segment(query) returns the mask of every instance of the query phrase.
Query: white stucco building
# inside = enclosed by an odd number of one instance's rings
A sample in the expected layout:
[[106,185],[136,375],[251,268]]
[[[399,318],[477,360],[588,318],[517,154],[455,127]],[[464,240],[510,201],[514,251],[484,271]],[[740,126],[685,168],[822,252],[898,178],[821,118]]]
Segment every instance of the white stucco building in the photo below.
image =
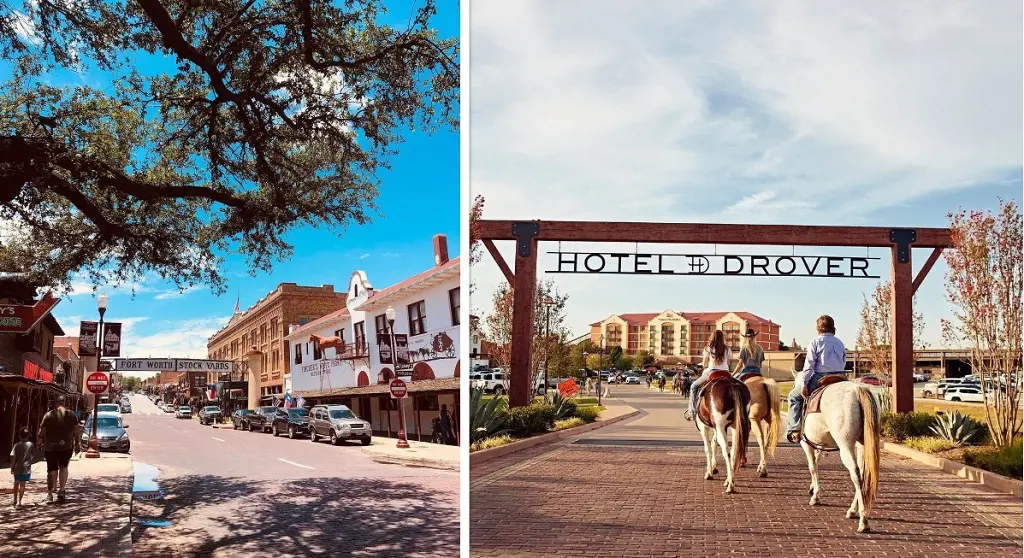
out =
[[[293,395],[302,396],[308,403],[337,403],[346,405],[372,425],[376,435],[396,436],[399,425],[398,408],[388,390],[388,382],[397,375],[409,383],[409,397],[404,399],[407,437],[413,440],[430,438],[433,419],[439,417],[443,405],[452,417],[457,417],[460,367],[459,351],[460,321],[459,258],[448,259],[446,237],[437,234],[434,238],[435,266],[395,285],[377,290],[363,271],[357,269],[348,277],[347,307],[300,326],[294,326],[286,338],[292,351],[289,357],[289,371]],[[386,316],[388,307],[395,309],[394,331],[398,347],[398,365],[391,358],[391,339]],[[320,348],[318,340],[337,336],[344,344],[344,349]]]

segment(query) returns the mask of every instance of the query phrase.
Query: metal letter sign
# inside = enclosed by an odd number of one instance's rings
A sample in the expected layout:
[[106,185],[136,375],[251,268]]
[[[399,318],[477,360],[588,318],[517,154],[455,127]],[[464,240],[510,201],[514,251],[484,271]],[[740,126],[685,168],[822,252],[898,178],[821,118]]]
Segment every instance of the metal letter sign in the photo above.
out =
[[780,255],[656,254],[598,252],[559,252],[548,252],[557,255],[557,268],[546,273],[589,274],[682,275],[717,276],[823,277],[834,278],[881,278],[869,272],[869,262],[880,258],[837,256]]

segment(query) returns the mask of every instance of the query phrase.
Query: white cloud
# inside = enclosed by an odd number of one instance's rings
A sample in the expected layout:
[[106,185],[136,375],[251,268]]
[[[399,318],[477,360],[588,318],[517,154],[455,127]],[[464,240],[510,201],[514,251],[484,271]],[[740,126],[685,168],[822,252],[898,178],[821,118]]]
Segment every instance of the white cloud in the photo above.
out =
[[194,286],[187,287],[181,290],[175,289],[165,290],[154,296],[154,299],[161,300],[177,298],[202,289],[202,285],[192,285]]
[[156,330],[147,335],[124,335],[122,354],[127,357],[142,358],[152,357],[207,358],[207,340],[228,322],[229,317],[211,317],[185,320],[160,322],[154,325]]
[[370,254],[366,253],[364,253],[359,256],[360,261],[361,260],[366,259],[370,257]]

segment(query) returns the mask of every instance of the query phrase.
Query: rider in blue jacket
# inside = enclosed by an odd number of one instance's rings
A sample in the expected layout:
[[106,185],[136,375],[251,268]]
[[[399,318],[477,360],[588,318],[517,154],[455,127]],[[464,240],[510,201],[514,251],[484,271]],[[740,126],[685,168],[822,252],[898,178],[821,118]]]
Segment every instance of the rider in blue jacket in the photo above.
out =
[[846,349],[842,341],[835,337],[835,326],[833,318],[827,315],[821,315],[816,322],[818,335],[810,344],[802,374],[804,380],[795,382],[793,389],[788,396],[789,406],[789,426],[786,439],[797,444],[804,401],[802,389],[806,384],[808,394],[813,392],[823,376],[831,374],[846,374]]

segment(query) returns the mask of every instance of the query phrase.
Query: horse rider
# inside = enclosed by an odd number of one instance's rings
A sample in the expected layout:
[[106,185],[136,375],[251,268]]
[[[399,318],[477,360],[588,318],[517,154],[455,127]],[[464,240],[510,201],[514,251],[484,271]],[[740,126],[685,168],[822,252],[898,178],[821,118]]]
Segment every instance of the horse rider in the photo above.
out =
[[690,387],[690,407],[684,416],[685,420],[694,420],[697,413],[697,396],[700,389],[709,379],[710,374],[714,371],[719,370],[729,372],[729,363],[732,359],[731,349],[726,345],[723,332],[717,329],[704,350],[702,360],[703,370],[701,375]]
[[765,357],[763,349],[753,341],[758,333],[748,327],[747,332],[742,335],[741,348],[738,361],[734,372],[734,376],[738,376],[745,373],[752,372],[760,374],[763,362]]
[[827,315],[822,315],[817,319],[816,326],[818,335],[809,345],[801,377],[794,382],[794,387],[788,396],[789,408],[789,427],[786,438],[792,443],[798,443],[804,401],[802,390],[806,385],[808,395],[813,393],[823,376],[834,374],[846,375],[846,349],[842,341],[835,337],[835,326],[833,318]]

